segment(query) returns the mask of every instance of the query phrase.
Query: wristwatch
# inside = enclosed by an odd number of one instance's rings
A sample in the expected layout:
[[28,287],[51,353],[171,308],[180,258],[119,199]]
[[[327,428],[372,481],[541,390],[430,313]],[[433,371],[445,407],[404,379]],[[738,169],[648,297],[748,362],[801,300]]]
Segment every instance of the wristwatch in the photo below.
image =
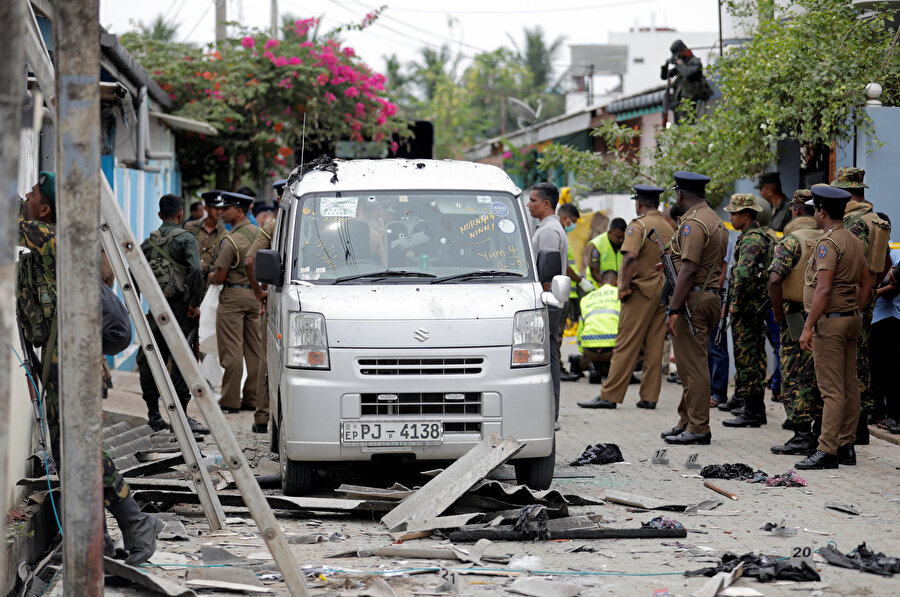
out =
[[667,317],[672,315],[675,313],[671,308],[670,306],[667,306],[665,312]]

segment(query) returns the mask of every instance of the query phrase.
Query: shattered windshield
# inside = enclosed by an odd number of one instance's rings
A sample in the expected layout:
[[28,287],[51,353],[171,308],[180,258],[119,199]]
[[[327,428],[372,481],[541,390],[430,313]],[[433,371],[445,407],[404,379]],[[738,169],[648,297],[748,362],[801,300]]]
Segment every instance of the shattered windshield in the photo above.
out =
[[428,283],[430,279],[463,283],[483,283],[495,280],[512,281],[533,279],[521,217],[513,195],[470,192],[403,191],[368,193],[318,193],[306,195],[299,200],[292,271],[293,279],[324,283]]

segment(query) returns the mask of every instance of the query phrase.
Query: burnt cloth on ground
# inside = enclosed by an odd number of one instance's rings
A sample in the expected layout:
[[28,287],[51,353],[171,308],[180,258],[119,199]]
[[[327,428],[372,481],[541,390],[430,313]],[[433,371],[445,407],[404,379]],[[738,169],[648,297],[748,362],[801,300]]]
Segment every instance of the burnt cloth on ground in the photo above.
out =
[[766,473],[759,471],[754,471],[750,466],[743,463],[734,463],[732,464],[716,464],[704,466],[700,472],[700,476],[704,478],[710,478],[732,480],[744,480],[752,478],[757,474],[761,474],[763,477],[767,477]]
[[738,557],[734,554],[727,553],[722,556],[720,565],[684,572],[687,577],[702,576],[711,577],[720,572],[731,572],[739,563],[743,561],[743,569],[742,576],[755,578],[761,582],[768,582],[774,580],[809,581],[820,581],[821,579],[818,573],[805,562],[801,561],[799,565],[791,564],[788,559],[780,560],[774,556],[750,553]]
[[889,577],[896,573],[900,573],[900,559],[888,556],[882,553],[875,553],[867,548],[866,544],[862,543],[856,549],[845,555],[829,544],[819,549],[819,553],[829,564],[845,568],[857,569],[862,571]]
[[592,446],[587,446],[581,457],[570,463],[570,466],[578,466],[590,464],[606,464],[624,461],[620,448],[615,444],[601,444],[603,443]]

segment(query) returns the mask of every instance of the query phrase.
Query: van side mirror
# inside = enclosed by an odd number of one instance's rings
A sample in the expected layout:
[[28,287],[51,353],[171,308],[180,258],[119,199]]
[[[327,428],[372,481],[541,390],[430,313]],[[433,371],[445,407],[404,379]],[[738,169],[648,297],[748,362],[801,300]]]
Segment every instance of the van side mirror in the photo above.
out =
[[537,260],[537,273],[539,282],[543,285],[551,283],[554,277],[565,273],[561,268],[561,256],[559,251],[542,250],[538,253]]
[[544,304],[551,307],[561,308],[564,303],[568,300],[570,294],[571,284],[571,279],[565,275],[556,275],[552,280],[550,284],[550,292],[541,292],[541,299]]
[[280,254],[276,251],[268,249],[262,249],[257,252],[255,264],[255,277],[258,282],[272,285],[276,287],[282,286],[282,267]]

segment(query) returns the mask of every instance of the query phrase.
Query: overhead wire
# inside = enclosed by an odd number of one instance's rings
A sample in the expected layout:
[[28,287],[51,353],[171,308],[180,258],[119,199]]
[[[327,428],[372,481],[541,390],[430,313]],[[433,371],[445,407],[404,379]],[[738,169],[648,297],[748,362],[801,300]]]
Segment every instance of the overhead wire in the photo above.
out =
[[489,10],[458,10],[422,9],[414,8],[392,7],[392,10],[405,12],[439,14],[455,14],[492,15],[525,14],[556,13],[563,12],[586,11],[652,2],[655,2],[659,0],[622,0],[622,1],[605,4],[596,4],[573,7],[567,7],[536,9]]
[[184,40],[188,40],[193,33],[202,22],[208,13],[211,7],[215,5],[219,2],[224,0],[212,0],[212,2],[209,2],[206,10],[202,14],[199,19],[189,32],[184,36]]

